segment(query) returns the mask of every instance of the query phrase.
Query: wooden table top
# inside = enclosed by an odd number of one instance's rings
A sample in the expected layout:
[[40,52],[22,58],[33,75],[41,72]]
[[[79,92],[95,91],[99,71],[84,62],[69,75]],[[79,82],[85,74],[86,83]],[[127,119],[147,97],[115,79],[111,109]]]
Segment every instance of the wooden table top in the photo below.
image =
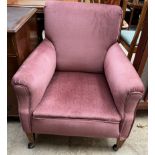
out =
[[[24,7],[28,7],[43,8],[45,5],[45,0],[7,0],[7,6],[15,6]],[[64,0],[62,1],[67,1],[78,2],[78,0]]]
[[29,8],[13,7],[7,7],[7,32],[17,32],[31,17],[36,13],[37,9],[33,8]]
[[[7,0],[7,6],[13,6],[24,7],[28,7],[43,8],[45,5],[45,0]],[[106,0],[105,3],[114,4],[112,5],[116,4],[114,5],[119,5],[121,0]],[[62,1],[66,1],[77,2],[81,0],[61,0]],[[57,0],[57,1],[61,1],[59,0]]]

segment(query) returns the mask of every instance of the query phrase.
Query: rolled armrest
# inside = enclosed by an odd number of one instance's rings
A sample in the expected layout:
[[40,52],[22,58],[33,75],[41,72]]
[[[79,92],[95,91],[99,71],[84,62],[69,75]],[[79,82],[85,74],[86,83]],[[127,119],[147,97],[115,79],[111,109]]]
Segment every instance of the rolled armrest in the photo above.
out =
[[121,132],[121,136],[125,138],[127,137],[130,131],[130,129],[133,123],[134,117],[134,113],[137,105],[139,101],[142,97],[144,92],[144,87],[142,82],[139,76],[133,66],[124,53],[118,43],[115,43],[115,44],[111,46],[107,52],[104,63],[104,67],[105,75],[109,85],[114,101],[123,121],[122,122]]
[[18,70],[14,76],[12,80],[12,84],[15,90],[17,96],[19,108],[19,112],[20,118],[24,120],[20,122],[25,122],[25,124],[23,124],[23,127],[26,132],[30,132],[31,131],[30,122],[30,118],[32,113],[41,100],[48,85],[55,71],[56,63],[56,56],[55,49],[52,43],[46,39],[45,38],[40,44],[32,53],[26,60]]

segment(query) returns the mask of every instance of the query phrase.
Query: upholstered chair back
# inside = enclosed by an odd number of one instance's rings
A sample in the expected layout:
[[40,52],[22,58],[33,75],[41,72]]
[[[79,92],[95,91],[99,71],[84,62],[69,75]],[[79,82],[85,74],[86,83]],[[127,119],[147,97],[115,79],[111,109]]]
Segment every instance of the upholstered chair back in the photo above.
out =
[[122,15],[122,11],[119,6],[100,4],[93,4],[65,2],[57,2],[47,1],[44,11],[45,17],[45,32],[46,38],[50,40],[54,45],[56,49],[56,66],[57,70],[66,71],[71,71],[94,72],[103,72],[103,65],[107,50],[110,46],[116,42],[119,34],[120,27]]

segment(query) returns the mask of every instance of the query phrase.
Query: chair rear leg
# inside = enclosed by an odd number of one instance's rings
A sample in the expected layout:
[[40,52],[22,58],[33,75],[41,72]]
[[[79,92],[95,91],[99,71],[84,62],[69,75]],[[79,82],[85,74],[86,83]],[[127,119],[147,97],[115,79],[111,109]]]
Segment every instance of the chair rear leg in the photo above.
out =
[[28,144],[28,148],[31,149],[35,147],[35,134],[33,133],[26,133],[27,137],[29,141]]
[[121,147],[125,141],[127,139],[122,139],[118,138],[117,141],[117,143],[113,145],[113,150],[116,151],[120,148],[121,148]]

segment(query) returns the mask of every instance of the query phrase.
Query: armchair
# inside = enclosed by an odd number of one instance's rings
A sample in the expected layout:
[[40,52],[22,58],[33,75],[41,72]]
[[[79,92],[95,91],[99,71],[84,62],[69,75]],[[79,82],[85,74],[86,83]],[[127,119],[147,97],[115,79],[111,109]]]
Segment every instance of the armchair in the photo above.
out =
[[47,1],[44,11],[45,17],[45,33],[46,37],[27,59],[22,65],[12,79],[12,84],[15,90],[17,96],[19,107],[19,114],[22,126],[29,140],[28,148],[33,148],[35,145],[35,134],[54,134],[72,136],[99,137],[99,138],[106,137],[117,138],[117,143],[113,147],[114,151],[120,148],[129,135],[133,123],[135,118],[135,110],[137,105],[143,94],[144,90],[143,85],[137,73],[125,55],[117,42],[120,26],[122,14],[122,10],[119,6],[95,4],[90,4],[71,2],[57,2]]

